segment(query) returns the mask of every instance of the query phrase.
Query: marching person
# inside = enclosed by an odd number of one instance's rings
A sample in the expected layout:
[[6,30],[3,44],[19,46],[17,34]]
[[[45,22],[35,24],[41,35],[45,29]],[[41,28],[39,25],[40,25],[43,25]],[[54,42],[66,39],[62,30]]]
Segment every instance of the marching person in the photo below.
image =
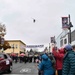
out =
[[25,53],[24,58],[24,63],[28,62],[27,61],[27,57]]

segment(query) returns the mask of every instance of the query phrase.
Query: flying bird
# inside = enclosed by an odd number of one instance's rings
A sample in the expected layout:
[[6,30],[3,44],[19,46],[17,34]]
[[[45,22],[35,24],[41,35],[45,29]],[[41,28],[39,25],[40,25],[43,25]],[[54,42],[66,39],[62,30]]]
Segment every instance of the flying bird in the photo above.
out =
[[34,18],[33,20],[34,24],[36,20]]

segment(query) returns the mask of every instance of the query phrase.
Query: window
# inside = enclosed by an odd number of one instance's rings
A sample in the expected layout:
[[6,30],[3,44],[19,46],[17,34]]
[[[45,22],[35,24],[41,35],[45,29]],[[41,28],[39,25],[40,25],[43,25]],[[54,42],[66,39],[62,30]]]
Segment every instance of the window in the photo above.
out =
[[14,48],[14,44],[13,45],[12,43],[11,48]]
[[68,43],[67,42],[67,39],[64,39],[64,44]]
[[16,48],[17,50],[18,46],[16,43]]
[[63,38],[60,42],[60,46],[63,46]]

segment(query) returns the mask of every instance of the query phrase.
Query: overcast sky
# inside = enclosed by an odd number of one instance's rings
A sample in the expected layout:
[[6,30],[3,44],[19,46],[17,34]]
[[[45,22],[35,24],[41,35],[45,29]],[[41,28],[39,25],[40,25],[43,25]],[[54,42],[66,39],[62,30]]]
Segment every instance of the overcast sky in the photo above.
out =
[[[50,40],[50,37],[54,36],[56,37],[62,32],[62,28],[61,17],[68,16],[68,14],[70,14],[72,23],[73,23],[74,26],[75,24],[75,0],[0,0],[0,21],[1,23],[6,25],[7,34],[5,35],[5,39],[8,40],[21,40],[28,45],[42,44],[46,45],[49,44]],[[34,24],[33,19],[37,20],[36,21]],[[73,30],[75,27],[75,26],[72,28]]]

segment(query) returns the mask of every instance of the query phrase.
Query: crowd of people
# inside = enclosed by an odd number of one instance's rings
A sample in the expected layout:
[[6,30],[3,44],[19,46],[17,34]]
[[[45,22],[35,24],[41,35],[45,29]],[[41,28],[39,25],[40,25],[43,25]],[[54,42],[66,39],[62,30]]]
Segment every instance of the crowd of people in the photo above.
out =
[[45,50],[43,54],[40,54],[36,56],[29,55],[23,54],[25,55],[21,54],[19,56],[16,54],[11,53],[11,55],[10,55],[13,61],[15,61],[15,63],[20,62],[20,63],[24,62],[25,63],[29,62],[29,63],[33,62],[36,63],[38,71],[38,75],[75,75],[75,45],[71,46],[70,43],[68,46],[67,44],[64,48],[58,49],[59,48],[55,46],[52,48],[52,52],[51,53],[47,53]]
[[35,56],[24,53],[19,54],[19,55],[15,53],[11,53],[10,56],[12,58],[13,62],[17,63],[18,62],[22,63],[23,61],[25,63],[30,62],[28,63],[34,62],[35,64],[35,60],[38,59],[38,55],[35,55]]
[[[38,64],[38,74],[41,75],[75,75],[75,45],[71,46],[70,43],[68,46],[67,44],[64,48],[58,49],[57,47],[53,47],[52,52],[50,55],[52,54],[54,56],[50,57],[47,53],[45,53],[41,56],[41,60]],[[52,57],[54,57],[55,60],[54,61],[54,63],[52,59],[53,59]]]

